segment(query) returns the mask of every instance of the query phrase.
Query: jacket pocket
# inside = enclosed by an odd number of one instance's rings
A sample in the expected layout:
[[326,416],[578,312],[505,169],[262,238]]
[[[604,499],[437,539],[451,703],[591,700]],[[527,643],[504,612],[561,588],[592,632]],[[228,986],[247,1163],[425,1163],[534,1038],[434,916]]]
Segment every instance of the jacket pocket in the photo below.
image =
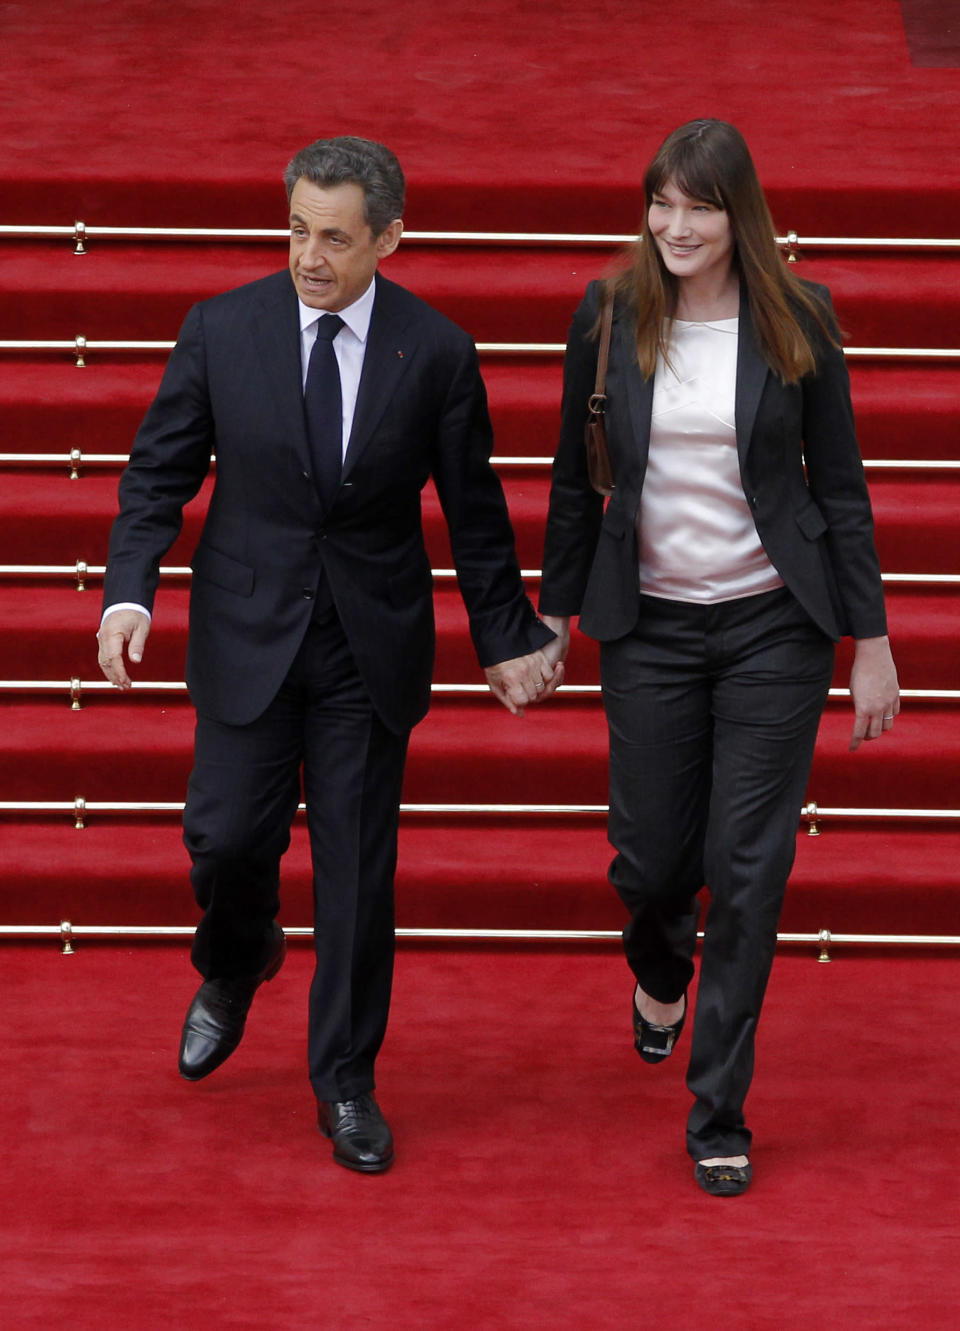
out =
[[823,535],[828,530],[828,525],[821,511],[813,499],[810,499],[802,508],[795,513],[795,519],[802,533],[807,539],[812,541]]
[[195,575],[221,588],[242,596],[250,596],[253,592],[255,577],[253,569],[239,562],[207,545],[201,543],[195,551],[190,565]]

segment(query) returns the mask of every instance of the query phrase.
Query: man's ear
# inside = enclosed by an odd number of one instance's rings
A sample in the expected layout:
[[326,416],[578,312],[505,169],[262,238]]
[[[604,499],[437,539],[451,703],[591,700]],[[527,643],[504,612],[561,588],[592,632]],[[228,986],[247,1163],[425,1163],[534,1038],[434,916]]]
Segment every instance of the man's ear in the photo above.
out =
[[386,257],[394,252],[399,244],[403,229],[402,219],[394,219],[377,238],[376,244],[378,260]]

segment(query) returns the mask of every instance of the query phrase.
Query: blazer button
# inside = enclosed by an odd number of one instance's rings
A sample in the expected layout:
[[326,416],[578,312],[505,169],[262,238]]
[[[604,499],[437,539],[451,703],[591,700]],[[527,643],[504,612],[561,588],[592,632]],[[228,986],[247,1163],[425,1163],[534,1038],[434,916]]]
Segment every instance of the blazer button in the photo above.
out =
[[303,589],[303,594],[302,592],[304,598],[310,600],[314,599],[314,591],[308,587]]

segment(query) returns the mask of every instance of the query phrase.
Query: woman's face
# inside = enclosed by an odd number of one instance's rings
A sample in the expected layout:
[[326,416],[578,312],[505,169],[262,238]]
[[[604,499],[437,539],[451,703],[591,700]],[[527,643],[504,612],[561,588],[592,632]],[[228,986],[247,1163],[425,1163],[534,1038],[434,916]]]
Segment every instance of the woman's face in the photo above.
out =
[[679,189],[672,179],[668,179],[653,196],[648,213],[649,228],[666,268],[679,279],[704,276],[707,272],[720,278],[729,273],[733,255],[733,235],[727,212],[715,204],[693,198]]

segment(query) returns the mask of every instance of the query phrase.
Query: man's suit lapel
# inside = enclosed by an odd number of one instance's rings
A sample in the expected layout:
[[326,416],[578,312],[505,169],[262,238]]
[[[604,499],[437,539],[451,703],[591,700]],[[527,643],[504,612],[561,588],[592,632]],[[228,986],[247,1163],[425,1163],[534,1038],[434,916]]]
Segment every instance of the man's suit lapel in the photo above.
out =
[[754,428],[759,404],[767,376],[770,371],[757,346],[749,306],[749,301],[745,286],[741,283],[741,294],[739,320],[735,415],[738,450],[742,475]]
[[296,290],[288,273],[278,274],[276,284],[262,295],[253,317],[253,335],[258,345],[259,359],[272,391],[274,412],[283,438],[290,440],[297,453],[303,472],[311,471],[311,464],[303,409],[302,366]]
[[377,275],[376,291],[351,433],[343,464],[343,478],[348,476],[371,439],[402,377],[406,372],[416,351],[409,315],[396,300],[394,285]]

